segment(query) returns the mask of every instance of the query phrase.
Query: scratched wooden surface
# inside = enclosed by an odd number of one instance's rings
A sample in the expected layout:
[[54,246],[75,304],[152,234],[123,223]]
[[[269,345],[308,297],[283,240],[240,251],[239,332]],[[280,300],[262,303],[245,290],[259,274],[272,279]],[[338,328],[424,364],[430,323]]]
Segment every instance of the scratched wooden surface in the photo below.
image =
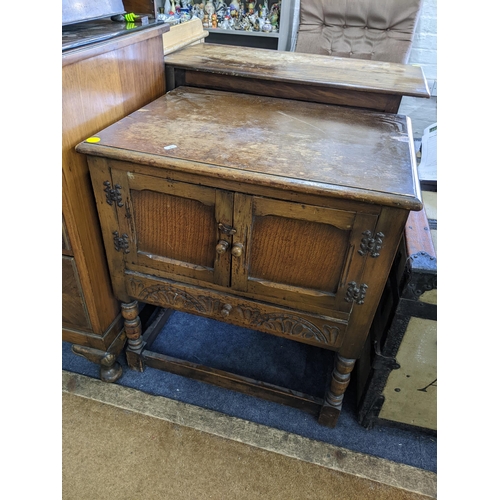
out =
[[416,66],[376,61],[369,61],[310,54],[305,54],[212,44],[196,44],[165,56],[165,65],[182,69],[186,69],[266,80],[363,91],[428,98],[430,95],[426,80],[421,68]]
[[403,116],[365,111],[335,106],[185,87],[179,87],[134,113],[97,134],[101,140],[96,144],[84,143],[78,150],[83,153],[98,154],[105,146],[106,154],[126,160],[129,153],[183,160],[195,163],[198,170],[211,176],[211,166],[235,169],[235,175],[242,172],[251,172],[274,178],[295,179],[298,183],[313,182],[327,187],[335,186],[405,198],[408,208],[420,210],[421,206],[416,181],[416,169],[412,144],[409,140],[407,118]]

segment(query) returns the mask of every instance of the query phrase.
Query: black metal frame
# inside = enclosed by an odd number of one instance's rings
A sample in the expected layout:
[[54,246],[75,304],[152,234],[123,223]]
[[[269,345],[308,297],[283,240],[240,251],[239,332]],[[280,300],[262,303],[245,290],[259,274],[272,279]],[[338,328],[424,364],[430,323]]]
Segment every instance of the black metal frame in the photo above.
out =
[[[423,251],[408,256],[404,237],[391,270],[389,278],[372,326],[365,350],[365,356],[361,363],[365,373],[359,372],[357,413],[358,421],[363,427],[370,429],[383,420],[378,417],[385,400],[383,392],[391,371],[400,367],[396,360],[397,354],[411,317],[437,320],[437,305],[418,301],[420,297],[425,291],[437,289],[437,259]],[[412,427],[401,423],[401,427]]]

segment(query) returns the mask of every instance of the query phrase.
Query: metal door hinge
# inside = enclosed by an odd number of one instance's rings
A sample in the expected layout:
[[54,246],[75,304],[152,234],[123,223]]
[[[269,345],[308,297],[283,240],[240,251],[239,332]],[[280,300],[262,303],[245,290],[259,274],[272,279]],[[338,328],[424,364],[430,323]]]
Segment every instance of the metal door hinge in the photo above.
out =
[[360,244],[360,248],[358,251],[359,254],[363,256],[367,255],[369,253],[371,257],[375,258],[379,256],[383,241],[384,235],[382,232],[378,232],[373,238],[371,231],[367,230],[362,233],[363,237]]
[[124,233],[120,238],[118,231],[114,231],[113,233],[114,239],[114,247],[116,251],[120,251],[123,250],[125,254],[129,253],[129,250],[128,235]]
[[366,295],[366,290],[368,287],[368,285],[364,284],[357,285],[357,283],[353,281],[348,284],[345,299],[348,302],[354,302],[359,305],[364,304],[364,299]]
[[120,191],[123,188],[119,184],[115,184],[114,188],[111,187],[111,184],[108,180],[103,183],[105,187],[104,191],[106,194],[106,202],[110,205],[116,203],[118,207],[122,207],[123,205],[122,199]]

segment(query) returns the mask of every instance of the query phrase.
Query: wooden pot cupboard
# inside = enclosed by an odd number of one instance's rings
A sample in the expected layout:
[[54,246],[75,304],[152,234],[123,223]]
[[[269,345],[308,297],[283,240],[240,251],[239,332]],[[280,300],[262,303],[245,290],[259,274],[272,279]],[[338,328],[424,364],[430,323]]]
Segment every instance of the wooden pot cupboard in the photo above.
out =
[[122,349],[126,340],[119,304],[114,296],[109,275],[87,163],[83,155],[76,153],[75,146],[90,135],[122,118],[164,94],[166,89],[162,35],[170,28],[164,24],[159,24],[101,42],[73,48],[62,52],[62,282],[62,340],[72,343],[74,351],[101,365],[101,378],[112,382],[120,376],[121,369],[115,358]]
[[[331,105],[181,86],[80,143],[75,150],[87,156],[115,297],[120,300],[128,344],[126,351],[129,366],[139,371],[151,366],[294,406],[318,415],[320,424],[335,426],[356,359],[360,356],[409,213],[422,208],[409,120],[404,116]],[[191,313],[302,342],[332,351],[334,368],[322,399],[152,352],[152,336],[144,335],[137,309],[140,302]]]

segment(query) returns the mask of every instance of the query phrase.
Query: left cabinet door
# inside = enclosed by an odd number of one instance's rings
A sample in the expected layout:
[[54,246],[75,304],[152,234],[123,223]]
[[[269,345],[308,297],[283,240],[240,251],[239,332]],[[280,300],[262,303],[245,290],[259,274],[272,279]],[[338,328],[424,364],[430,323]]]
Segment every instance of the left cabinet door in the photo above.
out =
[[119,169],[111,169],[111,178],[108,184],[102,186],[105,195],[114,204],[117,216],[118,228],[112,235],[115,251],[123,252],[123,257],[126,269],[146,273],[153,271],[157,274],[196,284],[204,284],[211,283],[228,287],[230,276],[230,253],[224,250],[229,247],[231,235],[226,235],[219,229],[219,225],[232,226],[232,193],[218,189],[158,178],[152,176],[129,172]]

